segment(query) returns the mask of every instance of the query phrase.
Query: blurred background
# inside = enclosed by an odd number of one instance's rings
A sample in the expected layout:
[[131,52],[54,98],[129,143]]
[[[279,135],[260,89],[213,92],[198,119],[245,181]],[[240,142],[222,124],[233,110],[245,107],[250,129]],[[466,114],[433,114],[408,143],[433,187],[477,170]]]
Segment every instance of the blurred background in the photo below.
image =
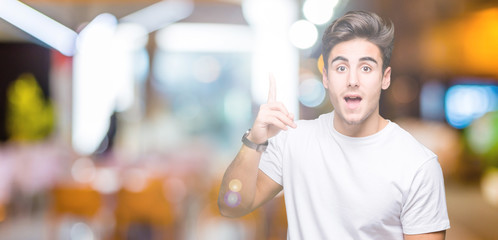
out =
[[269,72],[277,77],[277,97],[300,119],[311,119],[332,110],[322,85],[318,63],[322,31],[329,23],[349,10],[369,10],[393,21],[396,27],[391,87],[381,96],[381,114],[402,126],[438,155],[444,172],[448,207],[452,227],[447,233],[447,239],[498,239],[498,74],[498,2],[494,0],[430,0],[408,1],[385,0],[53,0],[0,0],[0,239],[282,239],[286,239],[286,226],[284,196],[280,196],[248,216],[238,219],[220,217],[216,204],[219,185],[224,171],[241,146],[240,137],[251,125],[259,106],[267,96]]

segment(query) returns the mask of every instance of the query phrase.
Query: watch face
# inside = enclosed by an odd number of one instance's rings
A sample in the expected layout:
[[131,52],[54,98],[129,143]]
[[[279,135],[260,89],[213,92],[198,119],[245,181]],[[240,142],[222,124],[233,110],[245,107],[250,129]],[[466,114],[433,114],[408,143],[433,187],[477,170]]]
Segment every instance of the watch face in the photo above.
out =
[[264,152],[266,150],[267,146],[267,145],[260,144],[262,145],[258,145],[256,150],[260,152]]

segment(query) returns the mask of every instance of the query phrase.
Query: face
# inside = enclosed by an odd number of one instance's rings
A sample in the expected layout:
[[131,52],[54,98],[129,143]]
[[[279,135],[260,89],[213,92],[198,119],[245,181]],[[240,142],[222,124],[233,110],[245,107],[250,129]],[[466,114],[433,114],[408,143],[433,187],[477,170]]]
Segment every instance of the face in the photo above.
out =
[[379,117],[379,104],[381,89],[387,89],[390,84],[390,77],[391,69],[389,66],[384,72],[382,68],[382,56],[379,48],[374,44],[364,39],[355,39],[340,43],[333,47],[330,53],[329,58],[327,63],[328,69],[323,71],[323,82],[324,86],[328,92],[331,102],[335,110],[335,121],[339,120],[342,124],[353,125],[361,125],[373,117]]

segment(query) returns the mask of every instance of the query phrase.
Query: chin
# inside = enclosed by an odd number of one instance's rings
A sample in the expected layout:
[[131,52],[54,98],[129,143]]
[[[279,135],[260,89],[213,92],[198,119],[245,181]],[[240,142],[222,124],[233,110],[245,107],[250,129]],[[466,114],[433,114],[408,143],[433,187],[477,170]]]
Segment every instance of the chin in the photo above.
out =
[[363,123],[364,122],[363,119],[358,119],[354,118],[356,119],[346,119],[346,124],[351,125],[359,125]]
[[348,113],[344,114],[340,114],[340,116],[344,122],[345,123],[349,125],[359,125],[363,123],[364,122],[364,118],[359,114],[355,114]]

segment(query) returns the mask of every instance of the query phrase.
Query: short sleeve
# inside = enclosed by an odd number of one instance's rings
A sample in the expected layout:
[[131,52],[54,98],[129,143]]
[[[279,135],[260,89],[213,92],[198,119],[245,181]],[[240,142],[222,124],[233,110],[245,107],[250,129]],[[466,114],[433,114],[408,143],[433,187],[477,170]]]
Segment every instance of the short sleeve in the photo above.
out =
[[439,163],[436,156],[423,164],[418,170],[414,176],[411,186],[408,192],[402,208],[401,219],[404,234],[420,234],[441,231],[450,228],[450,225],[447,210],[443,174]]
[[283,154],[282,152],[285,135],[284,132],[280,132],[279,134],[268,140],[268,146],[265,152],[263,152],[259,165],[259,169],[262,171],[278,184],[283,185],[282,176],[282,164]]

